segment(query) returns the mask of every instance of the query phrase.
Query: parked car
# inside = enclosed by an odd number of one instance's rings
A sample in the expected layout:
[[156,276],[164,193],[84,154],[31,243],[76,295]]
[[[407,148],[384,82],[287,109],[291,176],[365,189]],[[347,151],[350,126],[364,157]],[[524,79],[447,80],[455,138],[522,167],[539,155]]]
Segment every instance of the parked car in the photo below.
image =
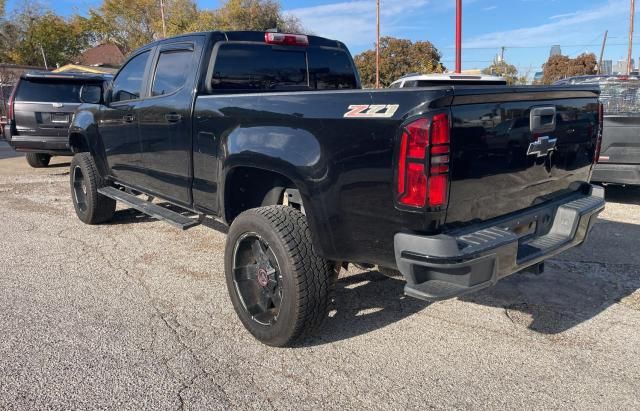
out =
[[427,74],[414,73],[408,74],[393,82],[389,87],[394,88],[423,87],[443,86],[450,85],[456,85],[460,86],[465,85],[471,86],[488,85],[496,86],[501,85],[507,85],[507,81],[504,77],[489,75],[474,75],[443,73],[437,73]]
[[602,148],[592,176],[592,181],[601,183],[631,185],[640,185],[640,77],[636,76],[616,75],[606,76],[596,75],[594,76],[578,76],[559,81],[558,85],[575,85],[594,84],[599,86],[601,90],[600,99],[603,105],[604,112]]
[[4,126],[4,135],[9,144],[17,151],[25,152],[27,161],[32,167],[47,167],[52,155],[72,155],[68,145],[68,128],[75,111],[80,104],[80,91],[84,85],[100,85],[111,77],[103,75],[72,73],[31,72],[21,76],[10,97],[7,122]]
[[[525,269],[541,270],[543,260],[582,243],[604,204],[603,188],[588,184],[599,141],[598,88],[593,86],[516,88],[500,86],[362,90],[352,58],[343,43],[318,37],[268,32],[215,32],[186,35],[157,41],[134,52],[102,94],[100,87],[85,87],[81,95],[83,102],[70,125],[69,144],[75,154],[70,169],[71,197],[79,220],[92,225],[110,220],[117,200],[184,229],[197,224],[208,215],[230,224],[225,251],[225,272],[230,298],[242,323],[259,341],[279,347],[294,344],[326,317],[337,272],[349,262],[378,267],[387,274],[399,271],[406,280],[405,294],[425,301],[452,298],[494,285],[499,279]],[[528,143],[508,154],[518,161],[499,161],[489,147],[469,149],[468,143],[494,133],[495,126],[511,119],[523,119],[528,125]],[[568,126],[584,116],[592,125],[570,136],[556,132],[556,115],[565,116]],[[151,202],[144,195],[161,199],[201,218],[191,218]],[[511,138],[506,128],[503,139]]]

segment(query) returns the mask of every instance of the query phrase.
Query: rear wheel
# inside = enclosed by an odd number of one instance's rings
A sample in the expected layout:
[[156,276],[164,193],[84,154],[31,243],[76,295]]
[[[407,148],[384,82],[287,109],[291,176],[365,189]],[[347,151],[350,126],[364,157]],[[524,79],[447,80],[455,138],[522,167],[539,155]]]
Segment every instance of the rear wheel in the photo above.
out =
[[70,182],[71,194],[75,210],[79,219],[85,223],[90,224],[98,224],[110,220],[115,211],[116,205],[116,201],[100,194],[96,191],[105,185],[97,170],[94,160],[90,154],[85,152],[77,154],[73,157],[70,168]]
[[305,335],[319,327],[327,315],[333,289],[334,275],[331,263],[317,255],[312,247],[311,234],[304,215],[296,209],[285,206],[269,206],[249,210],[239,215],[230,227],[225,250],[225,272],[228,289],[235,310],[243,324],[252,335],[260,341],[271,346],[292,346]]
[[42,153],[26,153],[26,159],[29,165],[34,168],[41,168],[46,167],[50,164],[51,155]]

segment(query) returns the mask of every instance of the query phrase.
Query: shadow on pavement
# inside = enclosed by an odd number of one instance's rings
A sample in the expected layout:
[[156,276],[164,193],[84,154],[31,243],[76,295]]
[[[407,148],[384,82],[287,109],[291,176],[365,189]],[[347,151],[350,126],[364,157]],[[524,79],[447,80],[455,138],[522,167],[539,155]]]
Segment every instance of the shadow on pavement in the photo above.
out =
[[338,279],[335,293],[336,307],[321,329],[313,336],[304,341],[302,345],[309,346],[321,345],[362,335],[397,322],[418,312],[429,306],[431,303],[404,296],[403,290],[405,283],[402,279],[389,278],[376,271],[371,271]]
[[[513,322],[534,331],[545,334],[556,334],[561,333],[598,315],[611,306],[631,295],[640,288],[640,258],[634,254],[640,234],[640,225],[601,220],[593,229],[590,237],[585,245],[560,255],[546,263],[545,273],[541,275],[519,273],[502,280],[494,287],[477,293],[462,297],[461,300],[484,305],[504,308],[506,313]],[[632,304],[640,305],[640,299]]]
[[17,157],[24,156],[24,153],[20,153],[13,150],[5,140],[1,139],[0,140],[0,160],[5,159]]
[[625,204],[636,205],[640,205],[640,187],[634,186],[607,186],[605,192],[606,200],[609,202],[613,202]]
[[[596,316],[640,289],[640,255],[636,255],[637,241],[640,236],[640,225],[628,224],[602,220],[594,227],[591,237],[585,246],[565,253],[546,263],[546,272],[541,275],[518,273],[499,281],[496,286],[468,296],[459,297],[461,301],[504,309],[507,316],[517,325],[542,334],[559,334]],[[340,279],[336,286],[336,312],[314,338],[309,338],[303,345],[319,345],[346,339],[373,331],[399,321],[428,307],[430,303],[403,296],[404,280],[386,278],[375,270]],[[631,298],[626,304],[640,311],[640,298]]]

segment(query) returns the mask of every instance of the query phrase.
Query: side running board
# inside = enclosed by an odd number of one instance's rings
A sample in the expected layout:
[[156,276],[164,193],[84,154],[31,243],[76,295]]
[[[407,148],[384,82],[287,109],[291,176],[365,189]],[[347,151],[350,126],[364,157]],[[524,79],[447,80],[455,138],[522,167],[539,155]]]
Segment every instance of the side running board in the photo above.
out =
[[200,220],[196,219],[190,218],[161,206],[127,193],[114,187],[103,187],[98,189],[98,193],[123,203],[156,219],[164,221],[180,229],[184,230],[200,224]]

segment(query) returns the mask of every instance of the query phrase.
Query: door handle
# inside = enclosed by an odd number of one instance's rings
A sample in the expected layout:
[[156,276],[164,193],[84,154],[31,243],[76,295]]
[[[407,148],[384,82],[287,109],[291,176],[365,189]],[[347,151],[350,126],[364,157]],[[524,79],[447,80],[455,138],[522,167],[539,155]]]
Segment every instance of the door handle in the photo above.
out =
[[169,114],[165,114],[165,119],[169,122],[177,122],[181,121],[182,117],[182,115],[177,113],[167,113]]
[[126,114],[128,115],[124,115],[123,118],[124,121],[130,123],[134,121],[135,119],[134,115],[130,114]]
[[546,107],[536,107],[531,109],[530,114],[530,131],[533,133],[549,133],[555,131],[556,127],[556,106],[548,106]]

